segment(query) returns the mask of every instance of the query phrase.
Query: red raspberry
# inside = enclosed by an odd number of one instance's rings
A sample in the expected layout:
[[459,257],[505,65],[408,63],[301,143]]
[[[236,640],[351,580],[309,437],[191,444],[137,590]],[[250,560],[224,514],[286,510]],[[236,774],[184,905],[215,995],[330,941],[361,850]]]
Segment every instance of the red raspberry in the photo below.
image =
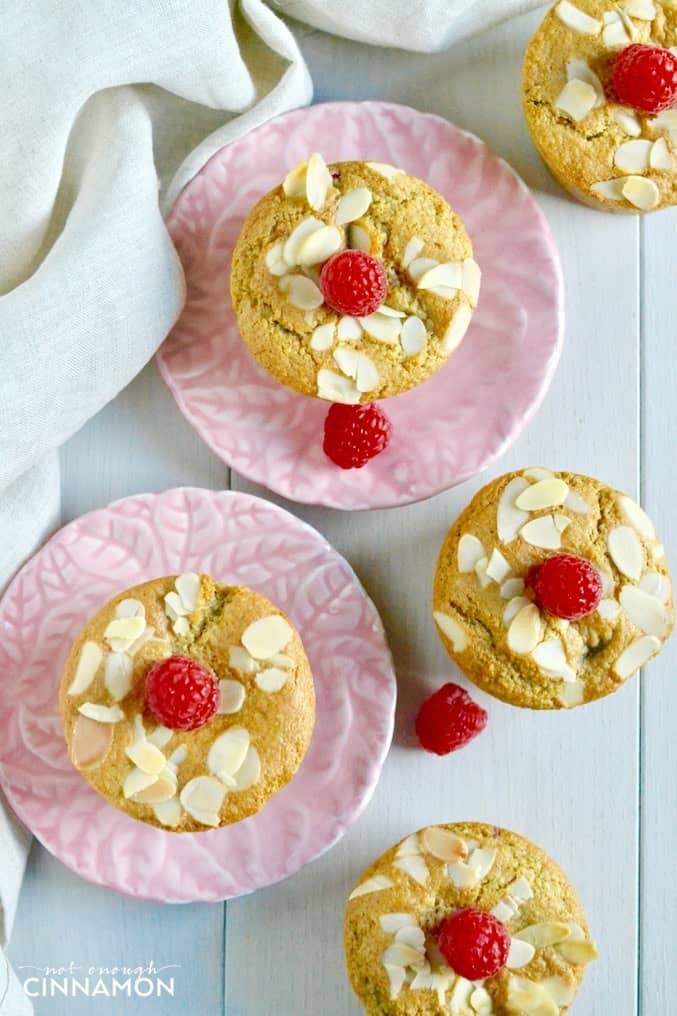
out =
[[211,672],[190,658],[179,656],[172,656],[154,664],[149,670],[146,680],[146,705],[158,722],[173,730],[194,730],[206,724],[217,712],[221,699],[220,690]]
[[493,976],[505,966],[510,948],[510,936],[503,924],[490,913],[474,908],[463,908],[445,920],[438,932],[438,946],[449,965],[456,974],[470,981],[475,981]]
[[365,405],[351,405],[335,404],[330,407],[325,420],[323,449],[325,453],[335,464],[344,469],[361,468],[371,459],[381,453],[388,445],[392,431],[392,426],[388,418],[374,403]]
[[453,683],[447,683],[434,693],[423,703],[416,720],[416,732],[423,749],[438,755],[446,755],[466,745],[484,729],[488,720],[488,714],[484,709],[474,702],[464,689]]
[[326,303],[339,313],[356,317],[365,317],[375,312],[384,303],[387,292],[387,280],[385,270],[381,262],[371,255],[360,250],[345,250],[334,255],[323,266],[320,277],[320,287]]
[[531,569],[526,578],[526,585],[531,588],[536,602],[542,609],[559,618],[570,620],[578,620],[593,612],[597,607],[602,597],[602,580],[599,571],[591,562],[572,554],[558,554],[546,559],[542,564]]
[[611,84],[614,95],[619,101],[644,113],[655,114],[669,108],[677,102],[677,58],[667,49],[655,45],[632,44],[620,52],[614,61]]

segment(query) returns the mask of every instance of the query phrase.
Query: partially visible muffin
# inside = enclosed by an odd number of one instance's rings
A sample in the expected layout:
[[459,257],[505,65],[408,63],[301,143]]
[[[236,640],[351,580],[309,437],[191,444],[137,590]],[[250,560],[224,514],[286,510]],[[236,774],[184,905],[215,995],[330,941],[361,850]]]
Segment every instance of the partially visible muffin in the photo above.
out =
[[[231,294],[242,338],[261,365],[284,384],[301,393],[335,402],[358,404],[397,395],[421,383],[443,366],[466,334],[479,294],[480,276],[469,237],[460,219],[433,188],[403,171],[382,163],[351,161],[327,166],[317,153],[291,171],[282,184],[263,197],[248,215],[232,256]],[[339,302],[328,278],[330,264],[343,289]],[[352,256],[346,251],[363,252],[368,257]]]
[[295,774],[310,743],[316,713],[312,673],[299,635],[283,613],[263,596],[245,587],[226,587],[207,576],[190,574],[155,579],[123,592],[100,609],[79,634],[66,662],[58,697],[71,761],[98,793],[116,807],[146,823],[177,832],[198,831],[234,823],[260,810]]

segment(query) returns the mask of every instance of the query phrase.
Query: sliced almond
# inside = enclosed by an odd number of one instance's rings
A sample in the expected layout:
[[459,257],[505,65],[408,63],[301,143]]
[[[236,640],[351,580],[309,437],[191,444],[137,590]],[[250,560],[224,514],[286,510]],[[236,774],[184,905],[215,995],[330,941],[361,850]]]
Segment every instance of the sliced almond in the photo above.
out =
[[616,620],[620,613],[620,605],[614,598],[604,598],[598,603],[597,611],[604,620],[612,622],[612,621]]
[[660,203],[660,191],[656,185],[652,180],[639,176],[628,176],[622,188],[623,196],[634,206],[643,211],[649,211],[657,207]]
[[122,787],[124,799],[130,799],[151,787],[157,780],[157,776],[146,773],[136,767],[129,772],[124,781]]
[[520,902],[525,902],[533,898],[533,891],[529,882],[523,877],[518,877],[509,887],[510,895]]
[[497,583],[501,583],[506,577],[510,573],[511,567],[509,563],[498,549],[494,548],[486,568],[486,573],[487,577]]
[[110,749],[113,738],[113,731],[110,723],[103,724],[83,715],[80,715],[76,718],[71,737],[70,752],[74,765],[79,769],[91,768],[100,764],[106,757]]
[[508,544],[513,541],[529,518],[528,513],[516,507],[516,500],[529,486],[528,481],[520,476],[512,479],[505,488],[499,500],[497,511],[497,527],[499,538],[503,543]]
[[436,858],[443,861],[452,862],[466,858],[469,851],[464,840],[455,834],[443,828],[432,826],[424,830],[421,837],[424,850]]
[[108,707],[98,704],[87,702],[78,707],[79,713],[87,717],[100,723],[114,724],[124,719],[125,715],[121,708],[117,705]]
[[314,310],[321,306],[324,301],[323,295],[317,285],[309,278],[303,275],[287,275],[280,278],[279,287],[286,295],[289,303],[296,308],[305,311]]
[[82,647],[73,679],[68,689],[68,695],[79,695],[88,689],[94,681],[103,657],[103,652],[99,645],[92,641],[86,641]]
[[363,227],[354,223],[348,226],[348,245],[350,249],[355,249],[362,250],[368,253],[371,251],[371,240],[369,235]]
[[474,569],[476,576],[482,588],[486,588],[491,584],[491,580],[487,574],[487,568],[490,560],[485,556],[478,560]]
[[457,562],[459,572],[463,574],[473,572],[478,561],[487,556],[483,545],[479,539],[473,535],[464,533],[459,541],[457,552]]
[[255,678],[256,685],[263,691],[267,693],[274,693],[280,691],[285,685],[289,678],[288,672],[279,668],[271,667],[260,671]]
[[674,167],[673,157],[669,150],[666,142],[664,138],[659,138],[652,145],[650,156],[650,168],[661,171],[672,171]]
[[656,18],[657,14],[656,8],[652,0],[624,0],[622,7],[625,13],[630,16],[639,20],[652,21]]
[[391,179],[399,174],[402,174],[404,171],[392,165],[380,162],[372,162],[374,161],[365,163],[368,167],[386,179]]
[[473,1012],[477,1016],[493,1016],[494,1010],[492,998],[484,987],[476,987],[472,992],[469,999],[471,1008]]
[[361,394],[358,390],[354,381],[327,369],[323,368],[318,373],[318,397],[328,401],[345,404],[358,404],[361,399]]
[[114,701],[118,702],[125,698],[131,689],[133,665],[132,659],[127,654],[110,652],[106,659],[104,669],[104,684]]
[[[561,548],[561,537],[563,531],[570,522],[565,516],[545,515],[532,520],[522,527],[519,534],[523,540],[533,546],[543,549],[555,550]],[[565,520],[565,526],[561,520]]]
[[661,649],[661,642],[657,637],[648,635],[641,637],[630,644],[618,658],[613,668],[617,676],[623,680],[627,679],[652,658]]
[[415,856],[421,854],[421,848],[417,834],[412,834],[400,843],[396,851],[396,857]]
[[518,509],[530,512],[558,506],[564,504],[570,489],[567,483],[562,480],[553,477],[536,482],[524,490],[515,500],[515,504]]
[[623,47],[632,41],[634,33],[632,29],[628,32],[628,27],[621,15],[619,11],[605,12],[604,19],[605,22],[602,34],[602,41],[607,48],[613,49]]
[[531,925],[517,932],[513,937],[517,939],[528,943],[536,948],[544,948],[561,942],[570,937],[571,932],[569,926],[562,922],[550,921]]
[[334,225],[325,226],[313,232],[301,243],[297,255],[297,263],[301,266],[309,266],[318,265],[327,260],[343,246],[343,238],[339,229]]
[[667,603],[671,595],[671,584],[668,577],[658,572],[649,572],[641,577],[638,587],[650,595],[655,597],[663,604]]
[[265,261],[267,269],[275,276],[281,276],[288,272],[291,266],[285,260],[283,254],[285,244],[282,240],[269,249],[265,256]]
[[299,253],[306,240],[315,233],[325,228],[325,224],[319,219],[313,216],[308,216],[299,222],[290,235],[283,247],[282,256],[283,260],[291,267],[295,266],[298,262]]
[[177,780],[176,775],[170,767],[166,766],[153,783],[149,786],[142,789],[134,794],[132,798],[136,803],[158,805],[175,798],[177,791]]
[[612,117],[618,125],[624,132],[632,137],[640,137],[642,130],[641,123],[635,111],[621,106],[617,106],[612,109]]
[[622,574],[634,581],[639,581],[644,565],[644,554],[642,546],[633,529],[626,526],[616,526],[608,533],[607,544],[609,553],[615,565]]
[[565,507],[577,514],[590,514],[592,510],[591,506],[582,498],[583,497],[571,488],[570,487],[564,502]]
[[510,599],[523,595],[525,588],[525,584],[523,579],[519,578],[509,578],[501,585],[500,592],[501,599]]
[[640,588],[625,584],[620,593],[619,599],[622,608],[632,623],[647,635],[652,635],[662,639],[667,637],[670,627],[668,614],[665,605],[658,599]]
[[447,873],[449,878],[457,889],[461,889],[472,888],[478,885],[481,880],[476,868],[466,862],[458,861],[447,865]]
[[337,335],[339,340],[348,341],[356,341],[360,339],[362,335],[362,326],[358,320],[350,316],[345,315],[339,319],[337,330]]
[[176,796],[168,800],[157,804],[152,808],[156,817],[161,824],[168,828],[175,828],[180,824],[182,811],[178,797]]
[[269,615],[251,623],[245,630],[241,638],[242,643],[252,657],[258,660],[266,660],[271,656],[285,649],[293,636],[293,629],[287,620],[280,615]]
[[164,600],[164,607],[166,616],[175,622],[179,617],[187,616],[191,611],[185,606],[183,601],[177,591],[173,590],[165,595]]
[[362,352],[348,347],[340,347],[334,351],[333,357],[339,368],[346,376],[353,379],[359,392],[364,393],[372,391],[378,387],[380,380],[378,369],[371,358]]
[[219,688],[221,695],[220,704],[217,713],[219,715],[231,715],[240,711],[244,703],[246,696],[246,691],[244,686],[239,681],[230,679],[224,679],[219,682]]
[[207,766],[211,773],[216,774],[225,773],[232,776],[240,769],[248,752],[250,744],[250,736],[247,729],[236,727],[228,730],[217,738],[212,745],[207,756]]
[[305,180],[306,198],[311,208],[316,211],[321,210],[325,205],[327,194],[332,185],[332,177],[322,156],[318,153],[314,153],[308,161]]
[[567,962],[573,965],[585,965],[598,957],[598,952],[593,942],[587,941],[581,941],[569,940],[557,944],[556,949],[560,956]]
[[188,754],[185,745],[179,745],[168,759],[168,766],[176,771],[181,764],[186,761]]
[[535,954],[535,947],[531,944],[516,937],[512,937],[509,951],[506,963],[507,968],[518,969],[523,967],[530,963]]
[[463,278],[463,267],[461,263],[443,263],[435,266],[426,271],[417,281],[417,288],[423,290],[434,290],[440,287],[455,290],[462,288]]
[[623,143],[615,150],[614,159],[615,165],[625,173],[643,173],[650,168],[650,158],[653,142],[643,139],[634,139]]
[[459,623],[454,618],[443,612],[435,611],[434,618],[440,630],[446,637],[450,641],[455,652],[462,652],[467,648],[468,642],[467,636],[464,630]]
[[670,132],[677,130],[677,107],[672,107],[674,108],[659,112],[656,117],[656,118],[651,121],[651,126],[657,129],[664,129]]
[[379,921],[381,927],[384,932],[388,934],[394,934],[403,928],[416,925],[415,919],[411,915],[404,913],[391,913],[380,916]]
[[406,971],[404,967],[388,963],[384,963],[384,967],[388,976],[390,989],[390,999],[394,1000],[398,998],[406,979]]
[[423,277],[425,273],[436,267],[440,264],[436,259],[430,258],[425,258],[416,257],[408,265],[408,272],[413,281],[417,283]]
[[140,601],[134,598],[126,598],[118,603],[115,609],[115,618],[145,617],[145,607]]
[[529,598],[522,595],[517,595],[510,599],[505,608],[503,614],[503,621],[504,625],[509,625],[522,609],[527,606],[532,602]]
[[306,187],[306,182],[307,160],[303,160],[286,175],[282,185],[285,195],[289,197],[305,197]]
[[175,582],[175,587],[180,597],[182,602],[188,613],[192,613],[196,607],[201,587],[201,580],[199,575],[195,573],[186,573],[178,576]]
[[383,963],[405,967],[424,961],[424,954],[419,950],[405,944],[396,942],[387,948],[383,955]]
[[560,20],[568,27],[581,34],[594,36],[599,34],[602,29],[602,23],[596,19],[587,14],[568,0],[562,0],[554,10]]
[[440,351],[444,356],[448,356],[459,346],[466,334],[471,322],[473,313],[472,309],[468,304],[462,303],[455,313],[443,336],[440,346]]
[[425,952],[425,934],[420,927],[415,925],[405,927],[398,930],[395,936],[395,942],[409,946],[415,949],[422,954]]
[[555,108],[568,116],[575,122],[580,122],[590,113],[597,103],[597,94],[594,87],[586,81],[574,79],[568,81],[555,100]]
[[373,195],[370,189],[366,187],[358,187],[350,190],[343,195],[339,201],[337,207],[334,220],[337,225],[344,225],[362,217],[371,204]]
[[365,895],[391,888],[394,884],[392,880],[388,877],[383,875],[375,875],[357,886],[350,895],[349,901]]
[[396,344],[398,343],[402,327],[402,323],[399,318],[395,318],[376,312],[366,317],[360,318],[359,321],[362,327],[371,337],[387,344]]
[[538,607],[531,603],[522,608],[512,621],[508,630],[507,641],[509,649],[517,654],[524,655],[531,653],[542,639],[543,631],[543,624]]
[[522,1016],[560,1016],[560,1009],[548,992],[540,983],[531,981],[527,979],[511,975],[508,982],[507,1001],[509,1011],[518,1013]]
[[157,777],[163,770],[166,764],[166,760],[164,755],[159,748],[147,741],[137,741],[126,748],[125,753],[138,769],[147,774]]
[[429,870],[422,856],[403,856],[394,861],[393,866],[408,875],[418,883],[424,886],[429,879]]
[[136,641],[146,628],[145,618],[141,616],[115,618],[109,623],[104,631],[103,636],[113,651],[118,652],[125,652]]
[[476,848],[473,852],[469,859],[469,863],[478,871],[480,880],[484,879],[490,872],[496,860],[497,852],[496,848]]
[[427,339],[427,331],[424,323],[417,315],[411,315],[404,320],[401,330],[400,339],[403,351],[409,356],[418,355],[425,347]]
[[208,776],[200,776],[192,779],[182,789],[180,795],[180,801],[185,811],[199,823],[210,826],[215,826],[219,824],[219,815],[226,793],[226,788],[215,778]]
[[234,776],[236,788],[240,792],[248,789],[259,781],[261,775],[262,767],[261,760],[258,751],[252,746],[250,746],[242,764]]
[[568,681],[562,685],[558,692],[558,696],[561,703],[568,708],[577,706],[583,703],[585,695],[584,686],[582,682],[578,681]]
[[642,536],[648,540],[654,540],[656,536],[655,528],[651,520],[644,510],[632,499],[626,495],[620,495],[618,499],[618,505],[625,520]]
[[599,182],[592,184],[590,189],[594,193],[607,200],[618,202],[624,201],[623,188],[626,178],[622,177],[618,178]]
[[173,623],[173,630],[176,635],[182,637],[187,637],[190,633],[190,626],[187,617],[178,617]]
[[567,64],[567,77],[569,81],[576,80],[582,81],[590,85],[594,89],[596,97],[595,108],[606,105],[606,96],[604,87],[599,77],[592,69],[587,61],[583,59],[572,59]]
[[462,264],[462,277],[461,288],[469,300],[472,307],[475,308],[478,304],[481,285],[481,271],[480,267],[474,259],[468,257]]
[[513,901],[508,898],[502,900],[491,910],[491,914],[504,924],[506,924],[513,919],[517,914],[518,910]]
[[331,321],[315,328],[310,340],[310,348],[316,351],[325,351],[331,349],[334,343],[336,332],[336,326],[335,322]]
[[559,638],[550,638],[536,646],[531,655],[541,670],[549,676],[559,677],[566,681],[576,681],[576,673],[568,662],[563,644]]
[[407,244],[402,259],[402,264],[404,268],[408,268],[411,263],[417,258],[425,246],[424,241],[414,236]]
[[256,662],[250,654],[242,646],[232,647],[229,651],[229,663],[230,667],[243,673],[252,673],[256,671],[258,666]]
[[565,981],[562,977],[554,976],[552,977],[544,978],[540,983],[552,998],[556,1005],[563,1007],[569,1007],[574,999],[576,992],[576,984]]

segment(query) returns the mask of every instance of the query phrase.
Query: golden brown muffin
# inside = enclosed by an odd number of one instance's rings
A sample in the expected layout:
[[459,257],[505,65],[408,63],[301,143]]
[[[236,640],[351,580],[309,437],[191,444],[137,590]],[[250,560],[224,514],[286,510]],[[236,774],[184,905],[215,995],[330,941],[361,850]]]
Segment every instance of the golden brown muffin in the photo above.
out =
[[677,168],[674,161],[677,142],[677,107],[654,115],[638,112],[610,99],[608,86],[613,60],[622,49],[635,42],[673,48],[677,45],[677,4],[663,0],[560,0],[548,13],[527,48],[523,77],[523,101],[528,127],[535,145],[554,176],[575,197],[594,208],[617,212],[644,212],[677,204]]
[[[206,575],[187,574],[156,579],[121,593],[99,610],[76,639],[65,666],[59,697],[67,745],[73,764],[102,796],[135,819],[178,832],[198,831],[237,822],[260,810],[295,774],[309,746],[315,718],[315,697],[311,671],[300,637],[283,613],[263,596],[247,588],[223,586]],[[173,656],[188,657],[204,667],[219,684],[219,709],[208,722],[194,730],[168,729],[149,713],[146,701],[146,677],[153,664]]]
[[[586,964],[597,955],[581,905],[566,875],[539,847],[512,832],[480,823],[461,823],[422,829],[382,855],[363,875],[348,902],[345,920],[345,952],[349,979],[368,1016],[557,1016],[568,1011],[583,978]],[[437,948],[436,933],[447,918],[465,907],[489,912],[503,924],[512,939],[506,966],[486,980],[470,982],[453,971]]]
[[[433,593],[435,622],[446,649],[468,677],[487,692],[511,704],[538,709],[572,707],[609,695],[659,651],[674,627],[674,609],[670,579],[663,548],[648,517],[632,499],[597,480],[585,476],[534,468],[501,476],[480,490],[451,528],[439,555]],[[596,610],[578,620],[566,620],[539,610],[525,581],[530,570],[558,552],[575,555],[593,563],[601,578],[602,598]]]
[[[242,338],[261,365],[281,382],[301,393],[335,402],[360,403],[397,395],[423,382],[442,366],[466,334],[479,293],[480,275],[464,225],[439,194],[426,183],[388,165],[366,162],[342,162],[327,167],[317,154],[288,174],[287,179],[258,202],[245,222],[233,254],[230,290]],[[322,265],[334,254],[348,247],[366,250],[383,264],[389,285],[385,301],[376,313],[359,319],[338,313],[325,304],[318,284]]]

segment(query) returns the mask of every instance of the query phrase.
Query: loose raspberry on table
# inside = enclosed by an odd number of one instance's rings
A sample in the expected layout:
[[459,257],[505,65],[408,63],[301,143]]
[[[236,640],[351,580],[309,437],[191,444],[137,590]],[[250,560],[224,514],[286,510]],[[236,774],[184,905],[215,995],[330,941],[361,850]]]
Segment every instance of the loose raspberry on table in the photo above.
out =
[[484,730],[488,720],[488,713],[474,701],[463,688],[453,683],[447,683],[434,693],[423,703],[416,720],[416,732],[423,749],[441,756],[448,754],[464,746]]
[[614,61],[612,73],[611,88],[615,99],[644,113],[656,114],[674,105],[677,101],[677,57],[669,50],[659,46],[640,44],[632,44],[620,52]]
[[388,445],[392,431],[392,426],[388,418],[374,403],[356,406],[352,405],[335,404],[330,407],[325,420],[323,449],[325,453],[335,464],[344,469],[361,468],[370,460],[382,452]]
[[603,584],[599,570],[589,560],[570,554],[558,554],[546,559],[543,563],[531,569],[526,578],[526,585],[532,590],[536,604],[547,612],[559,618],[570,620],[579,620],[596,610],[602,597]]
[[454,972],[470,981],[474,981],[494,976],[505,966],[510,948],[510,935],[502,923],[490,913],[476,908],[465,908],[458,911],[444,921],[437,934],[438,946],[447,962]]
[[387,292],[387,279],[384,267],[378,259],[361,250],[345,250],[334,255],[324,264],[320,277],[320,287],[326,303],[339,313],[356,317],[365,317],[375,312],[384,303]]
[[208,670],[190,658],[175,655],[154,664],[149,670],[146,680],[146,706],[158,722],[173,730],[194,730],[206,724],[216,713],[220,705],[221,695],[217,682]]

